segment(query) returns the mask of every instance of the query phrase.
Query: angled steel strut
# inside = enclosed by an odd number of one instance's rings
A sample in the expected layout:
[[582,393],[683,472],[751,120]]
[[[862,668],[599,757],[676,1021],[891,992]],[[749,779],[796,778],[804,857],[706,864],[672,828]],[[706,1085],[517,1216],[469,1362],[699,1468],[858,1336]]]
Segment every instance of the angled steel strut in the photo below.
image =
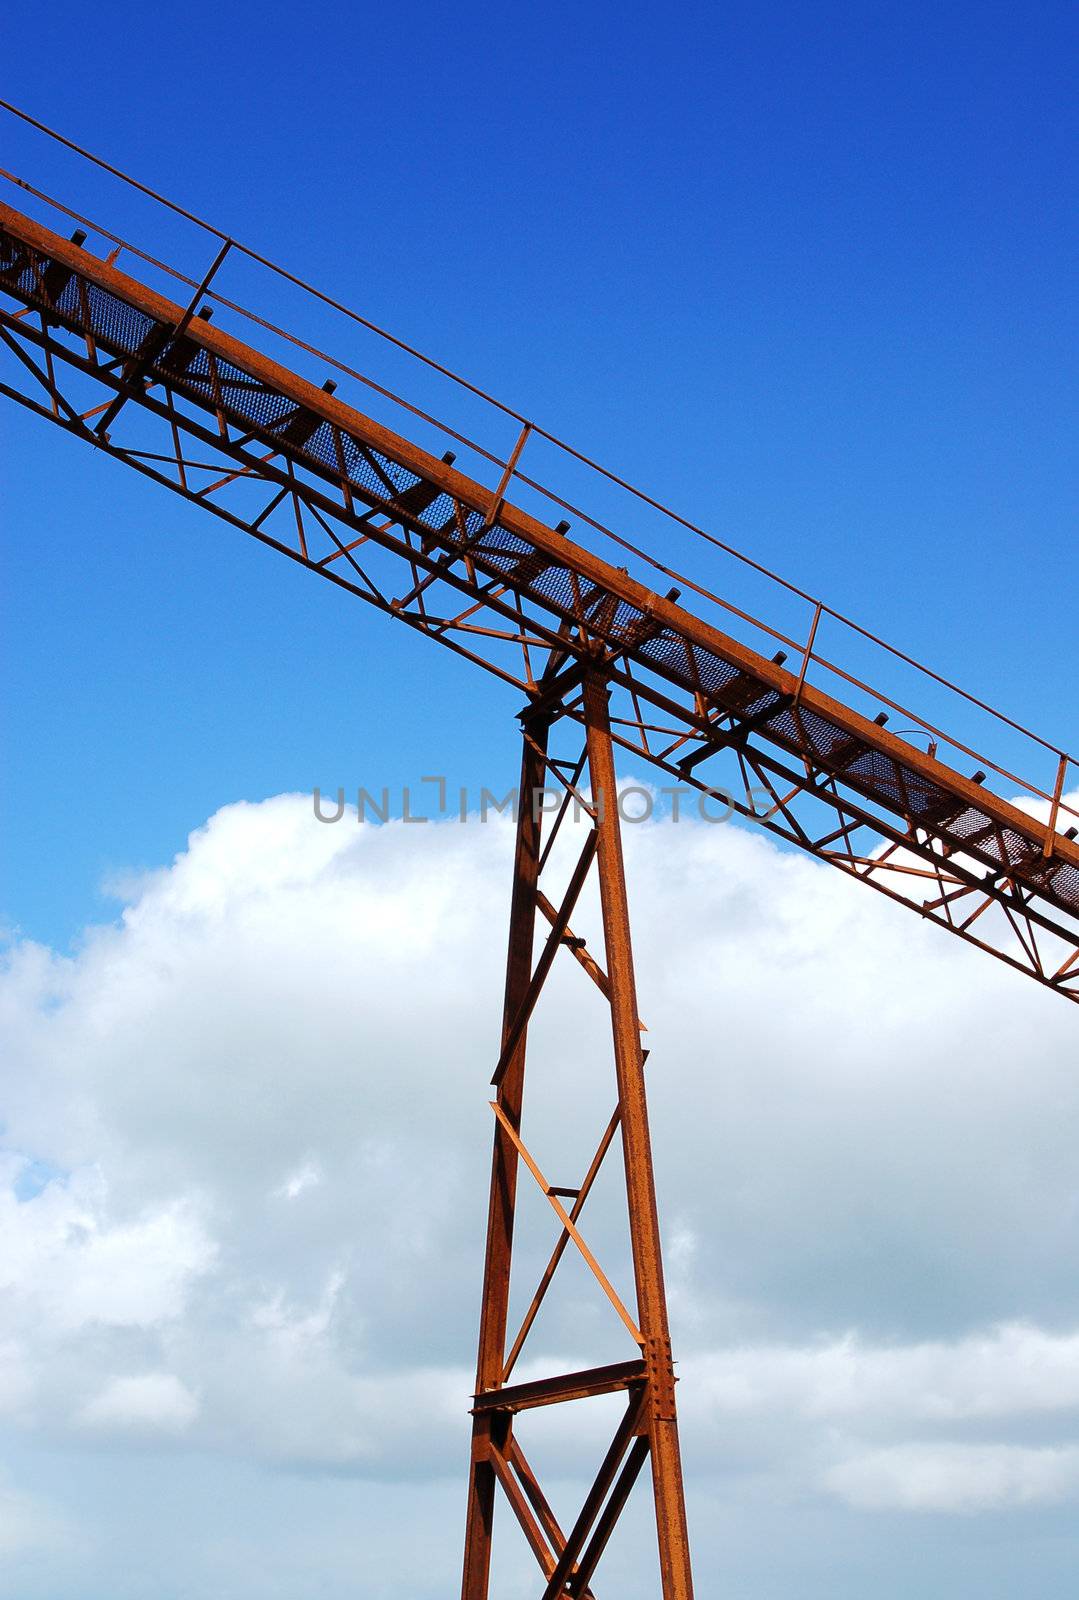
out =
[[[474,479],[213,324],[200,302],[226,250],[181,305],[131,276],[87,248],[85,232],[66,239],[11,207],[0,204],[0,393],[510,685],[522,698],[523,759],[502,1037],[494,1075],[494,1151],[473,1426],[463,1600],[488,1600],[495,1498],[506,1498],[541,1569],[542,1595],[591,1597],[594,1573],[639,1472],[650,1461],[664,1600],[688,1600],[692,1592],[671,1362],[615,782],[615,748],[626,749],[688,793],[730,809],[1073,1001],[1079,1000],[1079,852],[1067,792],[1070,758],[1059,752],[1055,780],[1021,805],[911,742],[822,690],[814,677],[820,604],[793,671],[630,575],[515,504],[529,424],[489,485]],[[589,1167],[575,1187],[552,1184],[521,1133],[528,1026],[556,956],[565,949],[583,968],[609,1007],[618,1100]],[[572,1374],[514,1382],[515,1369],[562,1259],[579,1253],[634,1347],[633,1357]],[[533,1408],[614,1393],[625,1395],[625,1411],[573,1525],[563,1531],[523,1451],[517,1420]],[[623,1155],[636,1301],[623,1302],[578,1225],[599,1169],[616,1142]],[[522,1162],[555,1213],[557,1240],[519,1329],[510,1337],[509,1298],[517,1188]],[[530,800],[551,779],[591,820],[577,861],[560,895],[548,897],[543,884],[565,807],[542,840],[543,811]],[[603,931],[602,961],[572,931],[573,910],[591,873],[598,879]],[[553,739],[584,739],[575,758],[551,756]]]

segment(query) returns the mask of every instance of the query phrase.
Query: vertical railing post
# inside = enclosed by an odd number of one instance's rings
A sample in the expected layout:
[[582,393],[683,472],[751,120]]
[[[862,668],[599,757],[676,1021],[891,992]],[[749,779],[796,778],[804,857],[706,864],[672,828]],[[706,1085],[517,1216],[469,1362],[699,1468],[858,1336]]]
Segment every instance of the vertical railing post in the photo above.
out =
[[520,456],[533,430],[533,425],[529,422],[525,422],[505,466],[499,482],[492,495],[491,503],[485,520],[488,527],[494,526],[502,510],[506,492],[515,473]]
[[1068,756],[1061,752],[1059,760],[1054,790],[1043,849],[1043,855],[1046,860],[1052,856],[1061,800],[1065,785],[1068,762]]
[[823,602],[817,601],[808,638],[803,650],[801,663],[795,695],[795,703],[799,703],[809,665],[812,659],[813,648],[824,607]]

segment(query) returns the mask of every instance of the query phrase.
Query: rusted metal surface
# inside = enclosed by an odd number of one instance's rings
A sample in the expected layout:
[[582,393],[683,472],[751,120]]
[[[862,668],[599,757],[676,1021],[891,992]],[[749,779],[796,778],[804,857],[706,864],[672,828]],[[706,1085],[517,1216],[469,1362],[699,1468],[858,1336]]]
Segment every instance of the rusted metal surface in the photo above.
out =
[[610,735],[607,684],[599,674],[590,672],[584,682],[584,714],[592,796],[600,814],[596,821],[598,876],[607,968],[630,1234],[646,1380],[644,1415],[648,1426],[664,1600],[691,1600],[692,1584],[675,1404],[675,1385],[647,1110],[627,895],[621,843],[613,744]]
[[516,1413],[522,1410],[573,1400],[590,1398],[644,1384],[647,1375],[644,1360],[632,1360],[574,1373],[491,1390],[474,1396],[474,1412],[506,1411]]
[[[527,1026],[516,1029],[516,1043],[498,1085],[496,1105],[502,1116],[495,1125],[475,1393],[478,1399],[501,1387],[504,1366],[519,1156],[514,1136],[521,1124]],[[513,1031],[531,985],[542,818],[531,805],[521,805],[517,828],[502,1032],[503,1043]],[[495,1456],[509,1430],[508,1413],[489,1414],[481,1406],[474,1414],[462,1595],[464,1600],[487,1600],[497,1474]],[[543,786],[546,764],[547,721],[535,721],[523,746],[520,793],[529,796]]]

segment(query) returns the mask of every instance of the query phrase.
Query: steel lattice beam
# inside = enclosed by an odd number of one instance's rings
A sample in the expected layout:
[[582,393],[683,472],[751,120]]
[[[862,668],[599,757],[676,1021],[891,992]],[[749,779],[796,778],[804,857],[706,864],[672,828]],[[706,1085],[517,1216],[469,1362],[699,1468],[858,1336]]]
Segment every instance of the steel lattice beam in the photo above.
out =
[[19,309],[0,309],[0,343],[11,358],[0,392],[530,695],[581,720],[580,677],[587,662],[601,667],[615,693],[612,718],[615,739],[688,789],[731,799],[734,810],[1075,1001],[1079,995],[1079,848],[1069,838],[852,710],[629,576],[512,505],[513,456],[494,487],[485,487],[226,334],[109,265],[9,208],[0,206],[0,288]]

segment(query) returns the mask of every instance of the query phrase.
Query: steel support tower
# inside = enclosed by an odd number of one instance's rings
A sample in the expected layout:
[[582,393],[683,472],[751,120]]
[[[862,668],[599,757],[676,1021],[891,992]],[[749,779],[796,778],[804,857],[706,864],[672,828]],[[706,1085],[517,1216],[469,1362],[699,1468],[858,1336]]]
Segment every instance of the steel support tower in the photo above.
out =
[[[544,1598],[591,1595],[591,1578],[644,1462],[650,1456],[663,1596],[685,1600],[693,1595],[675,1400],[675,1385],[644,1082],[645,1054],[638,1013],[607,689],[602,673],[588,669],[582,678],[585,748],[574,763],[550,755],[551,704],[524,712],[522,761],[501,1050],[494,1076],[497,1091],[490,1201],[476,1386],[462,1600],[487,1600],[496,1491],[501,1486],[544,1573]],[[576,1187],[551,1185],[521,1138],[528,1024],[560,947],[565,944],[576,953],[609,1007],[617,1090],[616,1108],[599,1138],[594,1157]],[[517,1385],[509,1382],[559,1264],[570,1243],[580,1252],[638,1351],[627,1361]],[[620,1391],[627,1395],[623,1417],[569,1534],[563,1533],[515,1433],[515,1415],[531,1408]],[[635,1314],[626,1307],[579,1231],[578,1220],[614,1139],[621,1139],[636,1297]],[[516,1192],[521,1161],[549,1201],[560,1226],[557,1241],[512,1344],[507,1336]],[[541,874],[572,800],[587,813],[591,824],[557,910],[541,888]],[[605,965],[599,964],[572,931],[570,920],[593,865],[598,872]],[[542,840],[543,800],[552,777],[565,791],[548,843]],[[532,963],[538,911],[550,925],[537,961]],[[585,764],[590,778],[587,800],[575,786]]]

